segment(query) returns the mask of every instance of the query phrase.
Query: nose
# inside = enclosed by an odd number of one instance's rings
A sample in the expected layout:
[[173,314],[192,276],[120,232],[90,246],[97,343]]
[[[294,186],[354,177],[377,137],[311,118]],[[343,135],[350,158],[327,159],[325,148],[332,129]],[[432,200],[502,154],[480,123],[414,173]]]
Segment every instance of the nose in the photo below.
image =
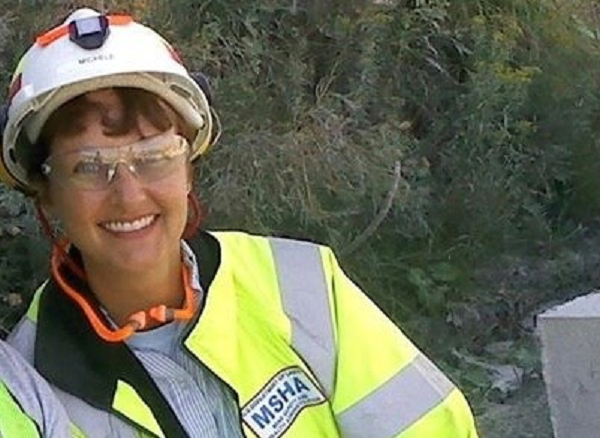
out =
[[128,163],[117,163],[111,176],[109,186],[111,192],[115,194],[116,197],[129,202],[134,201],[138,198],[143,198],[145,195],[143,183],[138,178],[133,168]]
[[133,165],[125,161],[116,161],[110,165],[107,175],[107,183],[110,184],[113,180],[114,178],[117,174],[118,168],[119,168],[121,164],[126,167],[129,172],[130,173],[135,176],[137,176],[137,174],[136,170]]

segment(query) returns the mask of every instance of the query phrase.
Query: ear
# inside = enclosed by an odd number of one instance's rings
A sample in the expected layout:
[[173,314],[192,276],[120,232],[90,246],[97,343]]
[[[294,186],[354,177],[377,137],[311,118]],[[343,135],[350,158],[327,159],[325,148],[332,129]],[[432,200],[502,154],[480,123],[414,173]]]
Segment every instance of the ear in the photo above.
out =
[[35,205],[39,223],[45,235],[54,241],[55,237],[62,235],[61,226],[60,227],[61,222],[53,212],[54,209],[52,205],[48,203],[48,199],[42,196],[37,192],[35,200]]
[[38,197],[38,204],[41,211],[47,219],[51,221],[52,220],[56,218],[55,213],[55,209],[53,208],[53,204],[49,203],[47,200],[40,197]]
[[36,188],[36,203],[39,207],[43,213],[48,219],[52,219],[56,218],[56,209],[50,193],[49,188],[46,184],[40,184],[40,186]]

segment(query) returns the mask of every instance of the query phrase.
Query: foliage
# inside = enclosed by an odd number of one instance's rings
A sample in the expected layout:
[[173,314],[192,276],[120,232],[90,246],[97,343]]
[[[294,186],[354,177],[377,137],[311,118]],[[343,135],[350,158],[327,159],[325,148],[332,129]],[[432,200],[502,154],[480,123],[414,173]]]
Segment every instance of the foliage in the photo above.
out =
[[[600,210],[597,167],[599,90],[596,72],[600,66],[596,23],[578,18],[565,5],[537,0],[400,1],[376,2],[359,0],[299,1],[264,0],[259,2],[168,0],[95,1],[98,9],[129,10],[173,40],[189,67],[210,74],[225,132],[218,147],[200,164],[196,186],[209,210],[209,226],[314,239],[334,246],[348,271],[394,319],[410,330],[416,313],[444,323],[454,303],[489,301],[489,297],[473,295],[472,272],[480,265],[510,250],[529,251],[541,242],[552,241],[572,225],[596,216]],[[13,67],[37,31],[51,27],[73,7],[91,3],[80,1],[0,1],[0,54],[3,65]],[[28,254],[38,261],[46,253],[29,242],[1,238],[2,266],[0,290],[17,290],[32,278]],[[3,220],[34,223],[23,199],[10,197],[5,188],[0,188],[1,204],[10,210]],[[0,79],[5,90],[10,69],[0,69]],[[32,230],[26,239],[40,241]]]
[[0,257],[0,337],[3,337],[17,320],[18,316],[24,312],[27,304],[35,289],[44,279],[47,264],[48,250],[40,235],[30,206],[20,194],[2,189],[0,193],[0,253],[3,257]]

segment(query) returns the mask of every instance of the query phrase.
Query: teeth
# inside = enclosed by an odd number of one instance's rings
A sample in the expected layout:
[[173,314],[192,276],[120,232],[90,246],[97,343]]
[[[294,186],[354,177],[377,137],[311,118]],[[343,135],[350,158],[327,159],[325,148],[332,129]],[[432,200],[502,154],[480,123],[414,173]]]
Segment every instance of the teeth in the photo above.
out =
[[117,232],[131,232],[140,230],[150,225],[154,220],[154,215],[150,215],[135,220],[130,222],[115,221],[104,223],[103,226],[110,231]]

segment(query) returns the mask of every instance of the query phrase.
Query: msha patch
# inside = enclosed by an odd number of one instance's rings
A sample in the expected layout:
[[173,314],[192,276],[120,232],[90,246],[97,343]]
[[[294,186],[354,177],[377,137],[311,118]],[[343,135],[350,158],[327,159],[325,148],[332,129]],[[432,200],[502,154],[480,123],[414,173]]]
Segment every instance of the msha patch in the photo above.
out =
[[298,415],[305,407],[322,403],[326,400],[325,396],[321,393],[313,381],[298,367],[291,367],[283,370],[274,376],[259,393],[242,408],[242,417],[244,421],[259,438],[280,438],[294,421]]

